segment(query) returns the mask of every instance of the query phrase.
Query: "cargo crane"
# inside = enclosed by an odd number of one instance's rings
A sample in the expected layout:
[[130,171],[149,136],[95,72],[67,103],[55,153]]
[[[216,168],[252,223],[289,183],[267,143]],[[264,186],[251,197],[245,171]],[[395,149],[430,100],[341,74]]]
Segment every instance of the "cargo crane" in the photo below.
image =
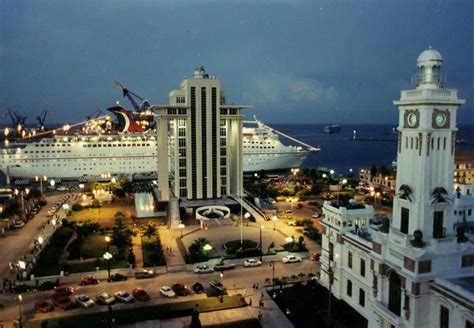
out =
[[150,110],[150,105],[149,101],[145,99],[133,92],[128,89],[116,80],[114,81],[117,86],[122,92],[124,98],[127,98],[132,105],[135,111],[133,118],[136,122],[146,130],[151,129],[149,128],[154,128],[154,117]]
[[36,119],[38,123],[38,131],[43,132],[41,131],[45,131],[45,121],[48,114],[49,113],[47,109],[46,108],[41,112],[42,113],[38,115]]
[[98,119],[103,113],[104,112],[100,109],[98,109],[90,115],[86,116],[86,121],[95,120],[93,119]]
[[24,129],[25,125],[26,117],[18,113],[12,109],[11,108],[7,108],[7,112],[11,119],[13,124],[13,128],[19,133]]
[[[138,113],[140,113],[147,110],[151,107],[149,101],[141,97],[128,89],[120,83],[118,81],[114,80],[114,81],[118,88],[122,91],[123,97],[128,99],[134,108]],[[138,103],[138,101],[141,101],[141,104]]]

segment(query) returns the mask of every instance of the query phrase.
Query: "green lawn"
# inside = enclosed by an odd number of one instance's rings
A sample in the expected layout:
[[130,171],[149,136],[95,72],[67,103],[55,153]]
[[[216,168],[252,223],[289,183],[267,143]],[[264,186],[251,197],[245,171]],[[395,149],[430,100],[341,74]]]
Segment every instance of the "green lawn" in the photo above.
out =
[[[81,254],[84,259],[89,258],[94,258],[101,257],[105,252],[107,248],[107,243],[105,239],[104,235],[98,234],[92,234],[84,239],[81,245]],[[111,252],[113,251],[112,248],[116,248],[111,246]]]
[[124,213],[125,217],[129,219],[134,215],[134,205],[133,201],[129,200],[119,200],[115,202],[110,204],[106,204],[99,208],[87,208],[80,211],[75,212],[73,211],[68,219],[80,222],[88,220],[99,223],[102,227],[107,228],[112,228],[114,224],[114,218],[116,213],[120,211],[120,212]]
[[147,267],[165,265],[166,263],[164,257],[163,250],[162,250],[159,238],[157,236],[153,236],[150,238],[143,236],[142,239],[142,244],[143,256],[144,266]]
[[[224,296],[222,304],[218,298],[214,297],[198,300],[145,306],[141,307],[130,307],[123,309],[113,309],[112,316],[116,318],[116,323],[121,325],[148,320],[173,318],[191,315],[197,304],[199,304],[198,308],[200,312],[206,312],[227,309],[237,308],[246,306],[244,299],[238,294],[233,296]],[[108,317],[108,312],[96,312],[92,313],[86,313],[77,315],[56,317],[48,320],[48,328],[54,328],[67,327],[71,328],[90,327],[99,327],[101,319]],[[42,320],[27,321],[24,327],[29,328],[40,328]],[[241,327],[257,327],[255,326],[245,325]]]
[[[88,261],[72,263],[68,263],[68,272],[70,273],[91,272],[96,271],[96,267],[98,264],[100,270],[107,270],[107,261],[100,259],[99,262],[93,261]],[[111,269],[127,268],[129,267],[128,263],[126,259],[117,261],[111,260]]]

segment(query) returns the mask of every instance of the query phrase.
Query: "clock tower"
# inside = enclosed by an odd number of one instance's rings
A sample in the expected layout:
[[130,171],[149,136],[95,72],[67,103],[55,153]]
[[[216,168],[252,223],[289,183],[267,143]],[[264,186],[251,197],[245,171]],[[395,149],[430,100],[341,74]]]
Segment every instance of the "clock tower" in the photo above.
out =
[[443,238],[452,233],[453,221],[451,210],[453,187],[453,172],[456,130],[456,112],[458,107],[466,101],[457,98],[457,90],[444,88],[445,79],[442,73],[443,59],[440,53],[430,47],[419,55],[417,61],[417,73],[411,78],[415,89],[402,91],[400,100],[393,102],[400,110],[398,133],[397,179],[397,195],[394,200],[392,228],[396,234],[414,235],[420,237],[424,240]]

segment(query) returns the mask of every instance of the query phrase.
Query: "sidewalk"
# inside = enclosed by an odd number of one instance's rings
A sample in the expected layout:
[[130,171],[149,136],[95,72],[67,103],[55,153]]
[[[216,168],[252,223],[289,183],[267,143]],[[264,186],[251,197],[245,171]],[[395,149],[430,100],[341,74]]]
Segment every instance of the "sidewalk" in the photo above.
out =
[[[164,226],[160,226],[158,230],[160,237],[162,247],[166,262],[166,266],[169,268],[173,268],[185,267],[186,265],[185,261],[180,251],[176,240],[180,237],[180,233],[179,229],[169,229]],[[185,231],[182,232],[185,233]]]
[[135,267],[138,268],[143,268],[143,258],[142,245],[142,241],[141,236],[137,235],[137,236],[132,237],[132,245],[133,253],[135,257]]

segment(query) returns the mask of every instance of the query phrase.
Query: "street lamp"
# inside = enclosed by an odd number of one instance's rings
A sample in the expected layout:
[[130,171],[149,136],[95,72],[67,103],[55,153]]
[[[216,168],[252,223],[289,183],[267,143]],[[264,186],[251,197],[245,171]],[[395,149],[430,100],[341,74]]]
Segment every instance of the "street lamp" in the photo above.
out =
[[243,247],[243,218],[247,219],[247,221],[250,217],[250,213],[246,212],[243,216],[243,217],[241,216],[240,228],[241,232],[241,247]]
[[110,260],[112,259],[113,255],[107,251],[103,256],[104,259],[107,260],[108,266],[107,265],[108,273],[108,278],[110,281]]
[[270,262],[270,267],[272,267],[272,291],[274,291],[275,277],[275,261],[273,260],[271,261]]
[[19,326],[20,328],[24,327],[22,325],[22,304],[23,298],[22,294],[20,294],[18,295],[19,307]]
[[260,260],[263,264],[263,256],[262,241],[262,231],[264,228],[264,227],[262,224],[260,227]]
[[181,234],[181,240],[183,236],[183,230],[185,227],[185,226],[182,222],[181,220],[180,223],[178,226],[179,230],[180,228]]
[[26,262],[21,260],[18,261],[18,266],[20,270],[20,281],[22,281],[23,275],[23,273],[26,268]]
[[275,214],[273,217],[272,215],[273,227],[274,232],[275,230],[276,221],[278,220],[278,218]]
[[220,293],[220,303],[223,303],[223,299],[224,287],[223,280],[224,274],[221,270],[220,275],[221,288]]

